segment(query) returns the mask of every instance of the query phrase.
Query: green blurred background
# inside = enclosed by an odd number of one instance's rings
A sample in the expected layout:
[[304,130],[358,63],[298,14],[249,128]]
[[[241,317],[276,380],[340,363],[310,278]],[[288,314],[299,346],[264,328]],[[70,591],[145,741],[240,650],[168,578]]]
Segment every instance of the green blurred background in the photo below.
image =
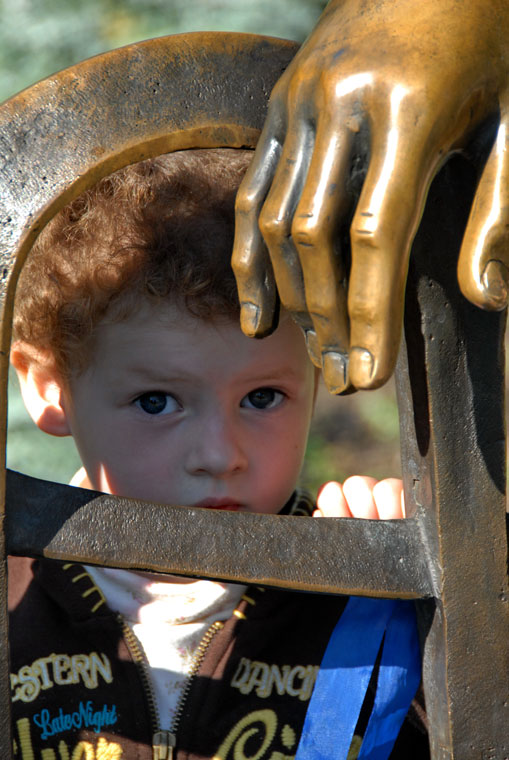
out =
[[[304,40],[326,4],[326,0],[0,0],[0,101],[36,81],[85,58],[128,43],[156,36],[189,31],[212,30],[243,31]],[[398,421],[393,388],[389,386],[374,393],[361,393],[345,398],[332,398],[322,389],[319,396],[303,479],[304,484],[314,490],[324,481],[333,478],[341,480],[354,473],[365,473],[380,477],[400,474]],[[79,458],[70,439],[52,438],[39,432],[28,418],[13,378],[9,393],[8,467],[66,483],[79,465]]]

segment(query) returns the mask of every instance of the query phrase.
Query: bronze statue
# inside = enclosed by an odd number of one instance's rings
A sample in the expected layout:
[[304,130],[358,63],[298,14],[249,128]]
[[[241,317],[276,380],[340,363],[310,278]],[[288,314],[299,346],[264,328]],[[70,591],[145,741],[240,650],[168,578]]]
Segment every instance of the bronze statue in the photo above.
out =
[[[499,352],[503,319],[470,307],[450,286],[456,273],[444,272],[466,221],[451,207],[476,185],[471,173],[432,187],[435,205],[423,221],[432,234],[432,245],[419,233],[416,242],[407,320],[409,357],[398,378],[402,387],[403,465],[410,518],[404,521],[298,520],[253,515],[209,514],[197,517],[184,507],[155,506],[7,474],[7,509],[0,548],[24,556],[44,556],[228,579],[302,590],[418,599],[424,643],[424,677],[434,759],[507,758],[508,589],[504,486],[503,375]],[[508,9],[501,0],[425,0],[332,0],[313,35],[275,89],[258,156],[239,200],[239,233],[249,242],[238,246],[236,260],[247,332],[261,335],[271,330],[277,305],[275,288],[308,334],[308,343],[332,390],[341,392],[349,382],[356,387],[376,387],[390,374],[398,345],[408,254],[432,178],[453,150],[484,148],[490,126],[499,130],[466,232],[461,277],[483,296],[473,300],[499,308],[505,304],[504,256],[498,252],[503,228],[504,158]],[[287,42],[205,35],[151,41],[95,58],[38,84],[4,104],[0,115],[2,276],[0,298],[3,310],[1,380],[5,390],[13,291],[19,270],[37,232],[59,208],[102,176],[135,160],[178,148],[253,146],[262,122],[266,94],[295,51]],[[349,224],[355,181],[370,147],[370,165],[353,221],[353,259],[347,311],[346,261],[335,253],[334,238]],[[2,647],[0,665],[5,685],[0,691],[0,756],[11,756],[8,652]],[[0,638],[6,639],[6,572],[0,556]],[[261,244],[257,218],[260,211],[263,233],[271,248],[272,268]],[[309,256],[320,243],[326,256]]]
[[[268,116],[251,168],[238,195],[238,230],[234,262],[242,304],[242,327],[246,334],[261,337],[272,331],[276,312],[276,287],[280,300],[306,332],[309,353],[317,366],[322,366],[328,388],[337,394],[350,387],[372,389],[384,383],[392,372],[399,346],[409,251],[422,215],[430,182],[452,153],[466,149],[479,134],[498,122],[496,138],[482,175],[466,230],[459,262],[459,280],[465,296],[481,307],[498,310],[506,308],[509,277],[509,186],[507,150],[508,99],[509,5],[506,0],[425,0],[331,0],[311,35],[272,92]],[[352,264],[347,288],[344,254],[335,247],[338,229],[344,228],[353,212],[350,230]],[[364,163],[369,152],[369,167],[354,214],[348,187],[359,163]]]

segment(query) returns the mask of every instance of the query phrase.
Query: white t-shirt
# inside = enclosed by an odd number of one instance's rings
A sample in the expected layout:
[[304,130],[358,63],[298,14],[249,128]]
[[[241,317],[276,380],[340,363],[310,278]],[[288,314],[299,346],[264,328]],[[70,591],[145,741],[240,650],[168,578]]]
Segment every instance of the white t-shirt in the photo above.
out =
[[161,722],[161,728],[169,730],[191,667],[195,651],[209,627],[215,622],[229,620],[247,586],[202,580],[180,583],[168,582],[162,575],[160,581],[151,576],[145,577],[132,571],[112,568],[86,567],[98,587],[102,590],[110,608],[120,613],[131,628],[142,646],[151,669],[152,682]]

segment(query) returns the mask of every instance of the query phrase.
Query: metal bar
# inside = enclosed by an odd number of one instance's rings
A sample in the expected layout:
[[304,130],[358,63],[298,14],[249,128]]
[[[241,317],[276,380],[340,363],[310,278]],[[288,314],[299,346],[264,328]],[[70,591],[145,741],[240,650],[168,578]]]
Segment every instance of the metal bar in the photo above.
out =
[[420,598],[432,595],[426,556],[421,544],[417,518],[404,521],[373,521],[344,518],[320,519],[233,513],[152,504],[55,484],[7,471],[7,499],[10,507],[5,524],[9,553],[163,572],[314,592],[408,598]]
[[2,559],[0,563],[0,674],[2,688],[0,688],[0,758],[10,758],[12,749],[10,709],[10,679],[8,637],[7,591],[7,569],[6,565],[4,535],[0,534]]
[[505,497],[504,371],[503,340],[505,315],[485,313],[468,304],[457,289],[456,258],[476,181],[475,170],[459,157],[447,165],[432,187],[423,219],[412,253],[412,266],[407,289],[406,338],[408,366],[402,357],[399,378],[403,457],[408,502],[426,506],[423,539],[430,555],[435,556],[436,609],[430,622],[428,608],[422,610],[425,627],[431,626],[424,647],[424,681],[433,760],[505,760],[509,755],[509,607]]
[[[5,496],[6,477],[5,470],[3,466],[0,475],[0,758],[10,758],[12,749],[12,729],[10,715],[11,702],[10,687],[9,625],[8,605],[7,550],[5,531],[5,518],[6,512]],[[6,451],[7,409],[8,356],[0,352],[0,448],[1,461],[5,462]]]

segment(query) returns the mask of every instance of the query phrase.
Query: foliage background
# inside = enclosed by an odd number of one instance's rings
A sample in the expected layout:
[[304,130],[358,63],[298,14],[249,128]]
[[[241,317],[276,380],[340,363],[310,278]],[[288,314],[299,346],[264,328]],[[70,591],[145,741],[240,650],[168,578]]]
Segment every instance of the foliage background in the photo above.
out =
[[[219,30],[242,31],[304,40],[326,4],[326,0],[0,0],[0,101],[36,81],[85,58],[122,45],[151,37],[188,31]],[[393,390],[390,386],[374,393],[364,393],[344,398],[332,398],[322,389],[320,393],[303,476],[304,483],[314,490],[321,483],[330,478],[343,479],[350,474],[361,472],[379,477],[398,474],[400,470],[398,426]],[[8,467],[66,483],[80,464],[71,439],[55,439],[40,433],[28,419],[14,379],[9,394]]]
[[305,38],[326,4],[326,0],[0,0],[0,96],[2,100],[40,79],[83,59],[129,43],[157,36],[192,31],[217,30],[241,31],[284,37],[301,41]]

